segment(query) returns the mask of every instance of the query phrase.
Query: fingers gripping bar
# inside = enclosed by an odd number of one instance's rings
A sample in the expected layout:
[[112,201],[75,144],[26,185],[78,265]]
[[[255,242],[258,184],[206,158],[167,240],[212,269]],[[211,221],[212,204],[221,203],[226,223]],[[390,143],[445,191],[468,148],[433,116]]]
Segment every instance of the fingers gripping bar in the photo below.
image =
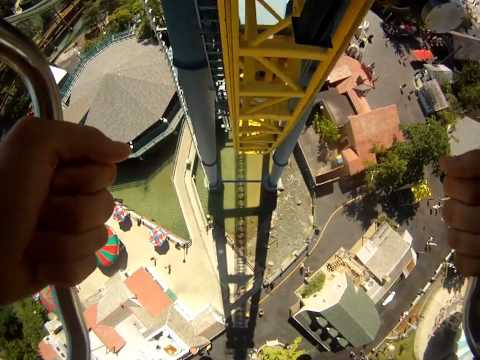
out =
[[[41,52],[33,42],[4,20],[0,18],[0,61],[12,68],[21,78],[25,85],[31,98],[33,113],[40,118],[46,118],[54,120],[63,120],[61,101],[58,89],[48,63]],[[74,288],[55,287],[56,294],[62,319],[67,336],[68,360],[90,360],[90,345],[87,331],[84,325],[77,296]]]

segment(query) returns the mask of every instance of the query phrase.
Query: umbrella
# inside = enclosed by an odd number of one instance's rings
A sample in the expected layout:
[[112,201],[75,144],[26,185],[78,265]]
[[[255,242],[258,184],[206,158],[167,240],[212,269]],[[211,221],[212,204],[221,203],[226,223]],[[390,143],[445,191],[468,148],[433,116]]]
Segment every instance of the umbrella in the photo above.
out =
[[40,298],[40,302],[45,309],[46,309],[48,313],[56,311],[58,307],[58,305],[56,301],[56,295],[55,290],[52,286],[48,286],[41,290],[39,294]]
[[97,264],[104,267],[108,267],[114,263],[118,257],[120,250],[120,240],[116,234],[114,234],[112,230],[107,226],[108,235],[108,239],[105,245],[95,253],[97,258]]
[[157,227],[151,231],[150,241],[154,244],[155,247],[161,246],[166,239],[168,234],[162,227]]
[[411,53],[415,61],[421,61],[425,62],[426,61],[433,60],[434,55],[433,54],[430,50],[424,49],[420,49],[416,50],[412,50]]
[[113,217],[115,220],[119,222],[123,222],[128,214],[126,210],[120,205],[115,205],[113,212]]

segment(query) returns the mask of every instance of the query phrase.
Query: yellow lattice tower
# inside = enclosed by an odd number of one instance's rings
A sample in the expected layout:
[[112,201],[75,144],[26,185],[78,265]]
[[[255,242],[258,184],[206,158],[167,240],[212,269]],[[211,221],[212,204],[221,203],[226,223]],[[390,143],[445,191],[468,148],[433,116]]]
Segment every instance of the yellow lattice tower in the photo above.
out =
[[[276,148],[293,128],[326,79],[330,71],[345,48],[371,5],[372,0],[350,0],[332,37],[332,48],[326,48],[296,43],[292,23],[292,17],[299,17],[302,13],[305,0],[293,0],[292,15],[285,18],[276,13],[266,0],[245,0],[245,23],[240,25],[238,0],[218,0],[218,5],[226,84],[229,106],[231,127],[233,132],[234,145],[236,150],[243,153],[267,153]],[[276,19],[277,23],[269,26],[257,24],[256,9],[257,1]],[[301,69],[307,62],[314,65],[314,70],[307,84],[300,84]]]

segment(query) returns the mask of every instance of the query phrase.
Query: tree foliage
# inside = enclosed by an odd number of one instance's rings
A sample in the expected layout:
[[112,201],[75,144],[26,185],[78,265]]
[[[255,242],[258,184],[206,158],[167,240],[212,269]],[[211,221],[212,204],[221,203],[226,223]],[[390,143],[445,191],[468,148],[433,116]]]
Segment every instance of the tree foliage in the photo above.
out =
[[298,358],[307,353],[303,350],[299,350],[300,345],[302,340],[301,337],[297,337],[291,345],[286,348],[274,347],[270,347],[266,346],[262,348],[260,355],[260,360],[297,360]]
[[336,124],[334,120],[324,114],[316,113],[314,116],[313,123],[314,129],[317,134],[319,134],[320,140],[327,143],[327,144],[332,145],[336,143],[340,138],[340,134]]
[[378,163],[368,168],[366,172],[366,182],[369,189],[374,190],[378,190],[389,193],[400,188],[405,185],[420,182],[424,177],[424,170],[426,166],[432,166],[433,172],[439,174],[439,159],[443,156],[449,154],[450,150],[449,138],[446,127],[438,121],[434,119],[427,119],[426,123],[416,124],[406,126],[403,130],[405,137],[405,142],[397,143],[393,145],[390,149],[383,152],[377,153],[377,157]]
[[480,110],[480,63],[476,61],[466,61],[463,65],[462,69],[459,73],[453,87],[455,93],[458,99],[463,106],[465,108],[469,110]]
[[28,298],[11,305],[0,307],[0,357],[6,360],[34,360],[38,359],[38,344],[43,336],[43,324],[46,318],[45,312],[42,306],[32,299]]

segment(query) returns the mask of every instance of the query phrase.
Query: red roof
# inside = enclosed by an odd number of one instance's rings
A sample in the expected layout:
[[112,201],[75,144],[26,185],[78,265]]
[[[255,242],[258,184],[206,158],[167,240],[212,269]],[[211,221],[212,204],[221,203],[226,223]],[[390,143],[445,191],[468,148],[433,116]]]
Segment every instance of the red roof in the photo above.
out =
[[433,53],[429,50],[425,49],[420,49],[416,50],[411,50],[411,52],[410,52],[414,60],[419,61],[428,61],[433,59],[434,57]]
[[172,304],[171,299],[165,293],[162,288],[144,268],[140,268],[124,281],[129,289],[136,297],[142,306],[154,317],[159,315]]
[[84,318],[88,329],[91,329],[108,349],[109,351],[113,352],[117,352],[122,349],[126,345],[124,340],[113,327],[108,326],[100,324],[97,324],[96,320],[97,316],[97,304],[92,304],[85,310],[84,314]]
[[343,80],[336,82],[334,86],[335,86],[339,94],[343,94],[353,89],[362,83],[368,86],[373,86],[373,82],[371,81],[370,74],[366,72],[364,66],[358,61],[346,55],[342,55],[339,59],[335,65],[334,69],[332,71],[333,75],[340,71],[344,72],[343,69],[348,68],[351,75]]
[[43,360],[57,360],[58,358],[57,354],[53,348],[50,344],[43,340],[38,344],[38,348],[40,356]]
[[[342,155],[349,171],[350,176],[363,170],[370,164],[376,164],[376,156],[372,152],[373,145],[378,145],[386,149],[390,148],[394,142],[403,140],[403,135],[399,126],[400,122],[397,107],[396,105],[388,105],[390,106],[381,107],[367,113],[349,116],[349,121],[345,128],[349,141],[351,147],[361,161],[362,166],[359,166],[358,160],[351,153],[343,151]],[[351,163],[355,160],[355,164]]]

